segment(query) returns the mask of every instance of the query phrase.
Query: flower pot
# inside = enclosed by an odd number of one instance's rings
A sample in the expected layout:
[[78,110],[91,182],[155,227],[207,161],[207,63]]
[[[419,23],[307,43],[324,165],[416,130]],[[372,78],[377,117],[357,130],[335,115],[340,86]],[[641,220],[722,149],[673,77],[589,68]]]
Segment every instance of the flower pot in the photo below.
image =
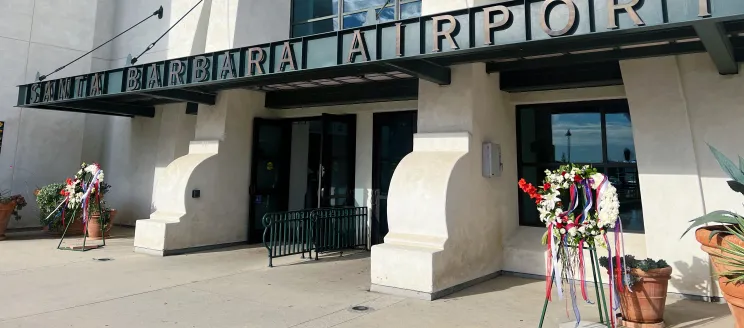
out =
[[739,284],[729,283],[728,279],[722,276],[719,280],[719,286],[728,305],[731,312],[735,319],[736,327],[739,328],[744,328],[744,284]]
[[649,327],[657,325],[663,322],[665,306],[667,295],[668,283],[671,278],[672,268],[653,269],[646,272],[639,269],[633,269],[630,274],[640,279],[633,285],[630,290],[626,289],[619,293],[623,319],[625,325],[631,327]]
[[12,213],[16,206],[16,202],[10,202],[6,204],[0,204],[0,240],[6,239],[5,234],[7,227],[9,221]]
[[[722,252],[721,247],[729,244],[729,242],[744,247],[744,242],[735,236],[730,234],[719,233],[714,238],[710,238],[711,231],[721,230],[725,230],[725,226],[710,226],[696,229],[696,240],[702,244],[701,249],[708,253],[711,261],[717,274],[731,270],[732,268],[724,263],[722,256],[735,257],[732,255]],[[739,284],[729,283],[728,279],[724,277],[719,277],[719,286],[735,320],[737,328],[744,328],[744,284]]]
[[[100,217],[100,213],[91,213],[88,219],[87,231],[89,239],[101,239],[101,235],[102,229],[99,221]],[[104,229],[105,238],[110,238],[110,233],[114,218],[117,212],[116,210],[109,210],[109,222]]]
[[65,228],[69,222],[69,228],[68,226],[65,237],[72,236],[78,236],[82,235],[85,230],[85,227],[82,221],[82,217],[79,215],[77,215],[74,221],[70,224],[69,221],[70,217],[66,217],[64,224],[54,228],[44,227],[43,230],[47,233],[56,236],[61,236],[65,232]]

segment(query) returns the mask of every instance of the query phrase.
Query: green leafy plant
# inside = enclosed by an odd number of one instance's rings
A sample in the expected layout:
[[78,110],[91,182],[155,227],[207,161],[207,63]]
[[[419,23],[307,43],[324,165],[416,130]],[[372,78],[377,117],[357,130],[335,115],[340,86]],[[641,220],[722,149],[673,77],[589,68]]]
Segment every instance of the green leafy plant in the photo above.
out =
[[[744,217],[736,213],[729,211],[720,210],[712,212],[690,221],[691,225],[683,234],[683,236],[693,229],[702,226],[716,223],[725,225],[711,227],[710,240],[719,235],[723,236],[732,235],[736,237],[740,240],[744,241]],[[739,283],[744,282],[744,248],[727,240],[721,247],[721,251],[725,254],[721,258],[721,263],[730,267],[731,269],[725,272],[719,272],[719,276],[727,277],[731,283]],[[730,159],[714,147],[709,145],[711,151],[718,162],[722,169],[732,180],[728,181],[728,185],[733,191],[744,194],[744,158],[738,156],[738,166]]]
[[[61,208],[56,208],[64,201],[65,197],[60,193],[65,185],[61,183],[54,183],[40,188],[36,196],[36,200],[39,211],[39,219],[42,226],[46,226],[50,228],[57,228],[61,223]],[[51,214],[56,211],[57,213]]]
[[11,195],[8,193],[2,192],[4,193],[0,193],[0,203],[4,204],[8,204],[15,201],[15,206],[12,212],[12,214],[16,221],[21,220],[21,216],[19,212],[28,204],[25,199],[21,194]]
[[[670,267],[664,259],[656,260],[649,258],[642,260],[638,260],[632,255],[626,255],[623,262],[621,260],[621,272],[622,272],[630,276],[630,283],[631,285],[639,281],[639,277],[632,275],[631,272],[634,269],[638,269],[645,272],[652,270]],[[609,261],[608,257],[601,257],[599,260],[600,266],[610,271]]]

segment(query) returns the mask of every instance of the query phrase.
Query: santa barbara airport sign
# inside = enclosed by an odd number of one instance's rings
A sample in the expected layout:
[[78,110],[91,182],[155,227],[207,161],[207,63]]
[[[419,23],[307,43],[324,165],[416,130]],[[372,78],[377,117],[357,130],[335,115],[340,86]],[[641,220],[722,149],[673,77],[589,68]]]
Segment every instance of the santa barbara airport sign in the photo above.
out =
[[486,6],[386,23],[264,44],[116,69],[20,86],[18,105],[27,105],[70,101],[116,94],[208,84],[237,79],[259,79],[264,76],[343,65],[353,65],[406,58],[420,58],[451,55],[529,41],[572,36],[657,25],[680,23],[709,18],[744,14],[744,1],[703,0],[514,0]]

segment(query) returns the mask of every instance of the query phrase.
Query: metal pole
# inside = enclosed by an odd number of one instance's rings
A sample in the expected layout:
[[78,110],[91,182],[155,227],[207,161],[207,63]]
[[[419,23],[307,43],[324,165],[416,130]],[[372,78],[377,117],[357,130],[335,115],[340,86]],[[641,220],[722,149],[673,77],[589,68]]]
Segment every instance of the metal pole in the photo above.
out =
[[594,255],[593,248],[589,248],[592,265],[593,278],[595,289],[597,299],[597,303],[600,320],[600,323],[604,323],[603,315],[602,311],[601,302],[603,301],[600,297],[600,287],[598,286],[597,279],[597,271],[599,271],[595,268],[594,261]]
[[[601,300],[605,315],[607,318],[607,322],[605,323],[608,328],[611,328],[611,324],[612,320],[609,313],[605,296],[602,279],[600,271],[597,276],[599,281],[599,286],[601,294]],[[592,246],[590,250],[594,255],[594,260],[593,264],[599,272],[599,264],[596,252],[596,248]]]
[[[544,305],[543,307],[539,325],[538,328],[542,328],[543,326],[544,320],[546,313],[547,308],[549,301],[549,297],[547,294],[544,301]],[[551,275],[550,282],[550,289],[552,292],[552,288],[554,281],[555,275],[554,271]]]

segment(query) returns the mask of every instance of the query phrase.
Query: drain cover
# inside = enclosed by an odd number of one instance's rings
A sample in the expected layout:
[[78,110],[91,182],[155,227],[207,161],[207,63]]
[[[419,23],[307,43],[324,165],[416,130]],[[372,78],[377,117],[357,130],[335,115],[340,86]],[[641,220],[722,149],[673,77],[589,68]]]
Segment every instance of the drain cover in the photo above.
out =
[[355,306],[351,308],[353,309],[351,310],[358,311],[367,311],[370,309],[366,306]]
[[96,259],[94,258],[95,261],[102,261],[100,262],[110,261],[113,259],[109,258],[100,258]]

